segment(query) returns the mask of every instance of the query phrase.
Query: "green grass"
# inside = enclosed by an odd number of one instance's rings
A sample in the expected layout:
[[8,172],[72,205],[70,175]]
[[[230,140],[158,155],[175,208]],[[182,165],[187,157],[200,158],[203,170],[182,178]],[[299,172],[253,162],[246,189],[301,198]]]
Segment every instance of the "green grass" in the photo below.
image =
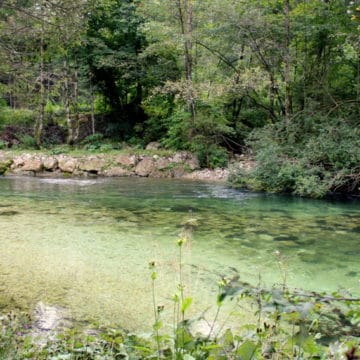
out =
[[148,150],[128,147],[121,149],[112,149],[110,148],[105,150],[100,148],[92,150],[86,149],[82,147],[74,147],[66,145],[62,145],[60,146],[54,146],[49,148],[35,149],[11,148],[13,149],[3,150],[3,153],[9,156],[17,156],[26,153],[36,155],[58,155],[63,154],[76,157],[92,156],[97,155],[113,156],[121,154],[130,155],[137,155],[152,156],[156,155],[160,157],[169,157],[174,155],[176,151],[160,149],[162,150]]

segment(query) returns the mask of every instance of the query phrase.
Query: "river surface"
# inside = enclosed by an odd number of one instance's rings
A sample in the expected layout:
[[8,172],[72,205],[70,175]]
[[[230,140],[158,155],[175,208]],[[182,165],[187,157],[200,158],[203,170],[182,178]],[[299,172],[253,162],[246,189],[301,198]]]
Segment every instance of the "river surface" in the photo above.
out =
[[172,314],[171,298],[178,290],[180,257],[177,242],[185,222],[196,218],[197,225],[190,240],[182,248],[182,269],[186,295],[193,297],[192,311],[199,311],[215,304],[218,279],[222,276],[233,276],[238,273],[242,281],[269,286],[282,283],[285,275],[288,286],[320,291],[346,290],[354,294],[360,294],[360,201],[315,201],[284,196],[266,195],[239,191],[221,185],[184,181],[131,178],[103,179],[60,179],[0,177],[0,306],[32,309],[38,301],[71,309],[73,318],[108,325],[120,324],[131,330],[145,329],[152,321],[152,298],[149,262],[155,261],[158,274],[155,284],[157,305],[165,304],[165,314]]

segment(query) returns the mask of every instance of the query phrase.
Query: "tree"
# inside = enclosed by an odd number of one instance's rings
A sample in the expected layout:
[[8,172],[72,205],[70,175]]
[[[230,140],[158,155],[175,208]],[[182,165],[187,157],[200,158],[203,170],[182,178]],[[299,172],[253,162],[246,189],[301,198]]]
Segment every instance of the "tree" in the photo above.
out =
[[94,82],[101,90],[108,101],[112,114],[112,121],[115,121],[117,133],[123,136],[130,133],[136,120],[143,121],[144,117],[140,106],[143,95],[143,70],[140,58],[140,54],[145,44],[145,38],[140,29],[143,20],[136,12],[137,1],[128,0],[104,0],[92,3],[87,19],[87,30],[81,54],[81,58],[87,65]]

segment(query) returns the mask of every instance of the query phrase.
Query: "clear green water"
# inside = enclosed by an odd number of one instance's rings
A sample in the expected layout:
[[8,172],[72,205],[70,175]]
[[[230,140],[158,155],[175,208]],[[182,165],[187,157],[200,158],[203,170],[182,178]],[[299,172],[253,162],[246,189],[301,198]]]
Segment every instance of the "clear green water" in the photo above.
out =
[[91,180],[19,178],[0,178],[0,306],[31,308],[39,301],[64,306],[71,310],[75,319],[97,321],[102,324],[120,324],[130,329],[145,329],[152,320],[151,284],[148,266],[149,261],[156,261],[159,273],[156,292],[158,302],[165,305],[165,314],[172,314],[171,296],[176,292],[178,281],[178,248],[176,241],[181,230],[181,223],[190,217],[198,219],[199,226],[195,231],[191,242],[184,248],[184,273],[187,294],[194,297],[193,312],[214,304],[217,279],[223,275],[232,275],[237,268],[242,280],[256,284],[260,273],[263,284],[270,285],[280,283],[282,278],[274,252],[279,250],[285,261],[288,286],[327,291],[347,289],[356,294],[360,294],[360,202],[314,201],[281,196],[253,194],[230,189],[226,186],[183,181],[128,178]]

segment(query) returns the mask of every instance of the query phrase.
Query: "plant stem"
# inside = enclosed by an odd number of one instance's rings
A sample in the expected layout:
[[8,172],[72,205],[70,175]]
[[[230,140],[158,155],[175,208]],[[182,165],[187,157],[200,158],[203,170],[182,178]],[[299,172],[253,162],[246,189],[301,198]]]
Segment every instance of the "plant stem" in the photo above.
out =
[[157,353],[157,358],[160,359],[160,343],[158,325],[159,315],[156,308],[156,304],[155,287],[155,281],[153,278],[152,283],[152,289],[153,307],[155,323],[156,342],[157,346],[157,350],[158,354]]

